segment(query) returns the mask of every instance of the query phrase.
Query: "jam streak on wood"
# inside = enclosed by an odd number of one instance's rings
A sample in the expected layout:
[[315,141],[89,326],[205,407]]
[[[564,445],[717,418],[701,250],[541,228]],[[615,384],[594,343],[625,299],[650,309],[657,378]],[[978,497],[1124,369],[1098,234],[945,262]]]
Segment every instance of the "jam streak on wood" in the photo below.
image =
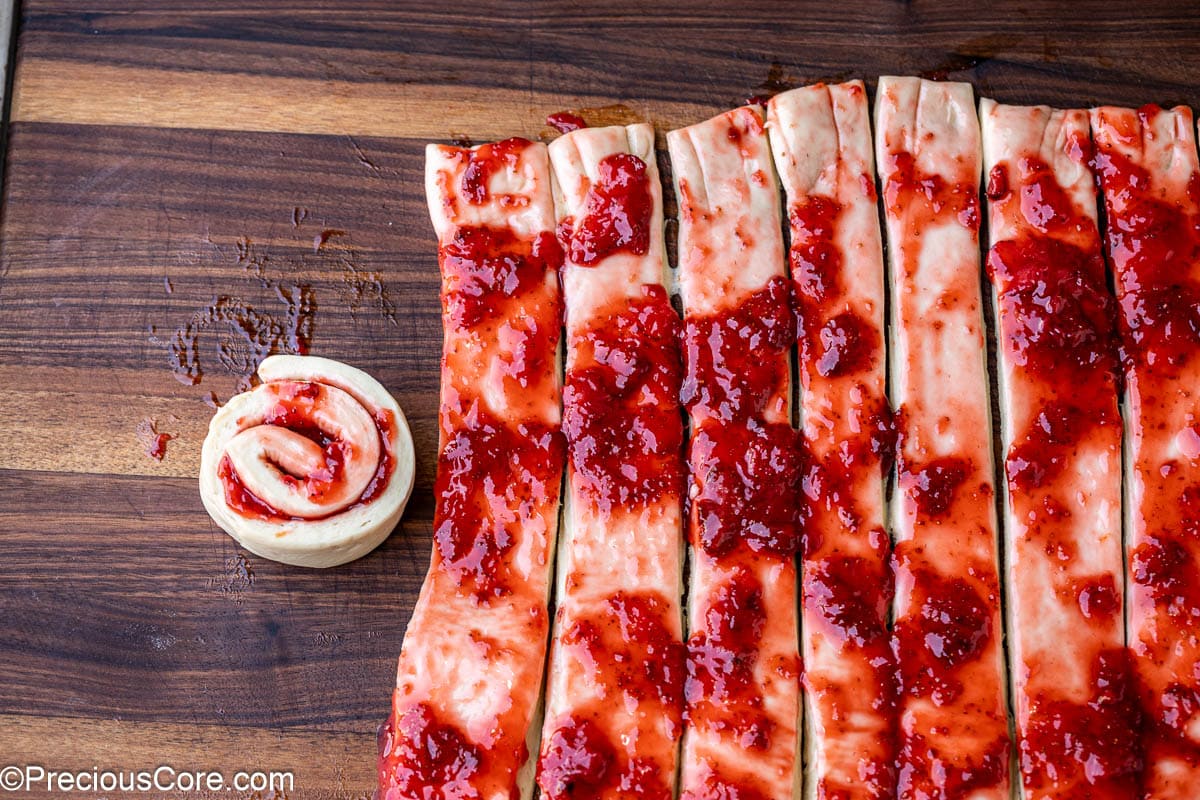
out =
[[1167,110],[1149,105],[1141,109],[1098,108],[1091,113],[1096,165],[1106,206],[1105,246],[1115,275],[1126,393],[1128,454],[1127,460],[1129,641],[1144,718],[1142,790],[1147,797],[1189,797],[1200,783],[1200,597],[1195,576],[1200,564],[1200,456],[1196,434],[1200,413],[1200,173],[1191,111],[1183,107]]

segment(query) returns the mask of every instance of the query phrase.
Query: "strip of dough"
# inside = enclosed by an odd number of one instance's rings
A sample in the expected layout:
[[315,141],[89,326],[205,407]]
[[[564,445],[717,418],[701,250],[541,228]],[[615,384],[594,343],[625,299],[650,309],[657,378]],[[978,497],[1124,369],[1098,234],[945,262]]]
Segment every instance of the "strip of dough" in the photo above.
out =
[[778,188],[760,110],[743,107],[667,135],[679,207],[678,284],[685,317],[684,352],[687,370],[683,393],[692,423],[689,488],[690,506],[689,654],[680,797],[699,800],[733,797],[792,798],[801,778],[798,728],[800,707],[795,554],[802,525],[798,492],[802,468],[800,442],[790,423],[790,351],[796,336],[785,269]]
[[1088,162],[1091,154],[1087,111],[999,105],[985,98],[980,105],[991,240],[987,263],[996,301],[1001,418],[1007,492],[1004,509],[1010,670],[1024,796],[1028,798],[1136,798],[1137,711],[1124,647],[1121,523],[1121,424],[1116,391],[1117,362],[1115,308],[1108,289],[1097,221],[1095,181]]
[[1200,176],[1191,110],[1181,106],[1167,111],[1151,106],[1136,110],[1105,107],[1091,110],[1091,123],[1107,216],[1106,247],[1115,275],[1124,353],[1126,440],[1125,510],[1127,545],[1127,632],[1144,709],[1145,766],[1143,796],[1160,800],[1194,798],[1200,785],[1200,480]]
[[380,797],[411,800],[434,797],[504,800],[532,795],[530,751],[536,750],[537,719],[549,626],[547,606],[564,457],[560,426],[560,392],[557,357],[561,312],[557,273],[560,262],[547,153],[543,144],[514,139],[470,150],[432,145],[427,149],[426,187],[432,221],[439,240],[444,328],[439,450],[432,563],[411,618],[400,657],[391,718],[380,733]]
[[678,398],[680,382],[679,323],[663,285],[665,265],[661,190],[656,169],[653,133],[648,125],[576,130],[550,144],[560,228],[567,256],[563,272],[567,338],[564,428],[568,444],[568,480],[557,577],[556,611],[538,781],[543,796],[556,800],[569,797],[612,798],[635,795],[652,800],[669,800],[674,792],[681,721],[684,651],[681,640],[682,510],[682,422]]
[[805,484],[809,509],[803,567],[802,643],[805,668],[806,797],[871,798],[895,797],[895,666],[888,628],[892,582],[889,564],[891,545],[885,526],[884,469],[890,467],[893,431],[885,393],[884,270],[874,177],[869,110],[864,84],[855,81],[835,86],[815,85],[777,95],[768,103],[768,128],[789,207],[792,270],[801,328],[799,355],[801,421],[811,464]]
[[970,85],[886,77],[880,79],[876,104],[877,164],[883,189],[888,238],[893,325],[891,390],[898,417],[898,475],[894,511],[896,584],[894,636],[900,675],[899,795],[902,799],[933,796],[968,796],[975,800],[1010,796],[1010,752],[1007,723],[988,381],[985,363],[978,243],[980,134]]

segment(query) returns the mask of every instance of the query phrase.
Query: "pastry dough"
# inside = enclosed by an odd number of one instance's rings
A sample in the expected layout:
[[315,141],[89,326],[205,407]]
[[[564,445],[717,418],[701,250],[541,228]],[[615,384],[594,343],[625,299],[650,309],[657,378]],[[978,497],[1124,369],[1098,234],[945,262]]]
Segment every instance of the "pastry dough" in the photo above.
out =
[[257,372],[262,384],[229,400],[213,417],[201,454],[200,489],[205,508],[219,525],[251,552],[284,563],[310,567],[331,567],[359,558],[378,546],[396,527],[409,497],[414,479],[414,450],[407,422],[397,403],[379,383],[364,372],[333,360],[310,356],[278,355],[265,358]]

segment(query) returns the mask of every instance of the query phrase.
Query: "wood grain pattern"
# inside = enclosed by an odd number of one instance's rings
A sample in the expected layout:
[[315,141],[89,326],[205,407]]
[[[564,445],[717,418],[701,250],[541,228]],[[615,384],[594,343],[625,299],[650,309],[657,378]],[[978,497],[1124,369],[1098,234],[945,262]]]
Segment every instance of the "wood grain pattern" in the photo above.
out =
[[[1136,4],[1086,3],[869,2],[836,4],[575,2],[261,2],[251,11],[235,0],[28,0],[21,5],[0,234],[0,385],[6,429],[0,462],[0,756],[66,766],[110,760],[124,767],[226,765],[298,770],[295,797],[357,797],[371,790],[375,727],[386,712],[396,656],[429,553],[440,333],[436,257],[420,184],[424,141],[548,135],[546,113],[581,108],[592,123],[649,119],[659,129],[700,121],[753,95],[819,80],[925,73],[972,81],[978,93],[1011,103],[1093,104],[1200,103],[1200,7],[1164,0]],[[316,300],[313,351],[366,368],[394,392],[410,416],[418,450],[418,481],[406,521],[384,546],[362,561],[320,574],[245,557],[204,515],[193,479],[211,391],[228,397],[236,380],[218,364],[219,329],[201,338],[203,381],[188,387],[172,377],[165,342],[220,295],[236,296],[266,313],[281,314],[278,282],[310,284]],[[175,436],[162,463],[146,458],[134,428],[150,417]],[[323,231],[343,231],[313,248]],[[374,297],[375,278],[391,304]]]

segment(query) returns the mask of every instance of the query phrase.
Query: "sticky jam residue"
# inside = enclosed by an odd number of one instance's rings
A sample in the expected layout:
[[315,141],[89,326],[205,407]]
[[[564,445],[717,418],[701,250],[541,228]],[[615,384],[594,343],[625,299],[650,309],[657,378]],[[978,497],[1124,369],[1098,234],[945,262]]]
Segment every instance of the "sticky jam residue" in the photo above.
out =
[[[301,488],[310,500],[320,503],[322,497],[331,494],[344,478],[346,458],[352,457],[353,445],[340,439],[320,427],[316,414],[323,395],[323,384],[306,381],[276,381],[258,389],[275,394],[275,403],[257,424],[281,427],[307,438],[322,449],[324,466],[310,475],[295,476],[278,469],[278,481],[295,488]],[[243,517],[279,522],[286,521],[322,519],[327,517],[295,517],[280,511],[255,494],[241,479],[227,455],[218,462],[217,475],[223,485],[226,505]],[[372,414],[380,440],[381,455],[373,477],[364,490],[351,505],[334,513],[340,514],[370,503],[385,490],[394,468],[392,445],[395,439],[395,422],[390,411],[380,410]]]
[[148,458],[161,462],[166,456],[168,442],[176,438],[175,435],[159,431],[157,419],[145,418],[137,424],[135,431],[137,438],[142,445]]
[[577,221],[567,218],[560,227],[559,236],[572,263],[583,266],[594,266],[613,254],[624,252],[634,255],[645,255],[649,249],[654,208],[654,197],[647,165],[640,157],[627,153],[615,153],[600,160],[596,180],[588,190],[581,218]]
[[640,296],[597,320],[573,338],[574,364],[567,372],[563,396],[564,413],[563,430],[566,436],[573,484],[605,513],[614,507],[648,506],[663,497],[678,496],[682,488],[682,450],[683,430],[678,398],[681,379],[679,348],[680,322],[661,285],[645,285]]

